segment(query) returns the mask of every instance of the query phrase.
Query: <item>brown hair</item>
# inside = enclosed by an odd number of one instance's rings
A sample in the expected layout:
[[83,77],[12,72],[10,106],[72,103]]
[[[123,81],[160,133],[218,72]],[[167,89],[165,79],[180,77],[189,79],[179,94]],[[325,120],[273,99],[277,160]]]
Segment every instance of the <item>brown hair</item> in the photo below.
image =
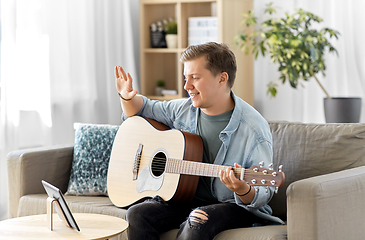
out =
[[231,89],[235,80],[237,68],[235,56],[233,52],[229,48],[226,44],[222,43],[219,44],[214,42],[211,42],[203,44],[197,45],[192,45],[187,48],[182,54],[180,58],[180,62],[184,63],[188,61],[194,60],[202,56],[206,56],[207,63],[206,68],[211,71],[214,76],[222,72],[226,72],[228,75],[228,83]]

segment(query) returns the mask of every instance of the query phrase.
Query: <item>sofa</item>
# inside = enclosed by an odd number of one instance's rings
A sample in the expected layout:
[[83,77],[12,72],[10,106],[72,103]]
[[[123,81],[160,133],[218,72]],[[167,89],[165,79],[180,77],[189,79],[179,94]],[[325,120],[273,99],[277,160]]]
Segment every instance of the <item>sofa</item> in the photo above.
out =
[[[264,226],[229,230],[216,235],[215,240],[231,239],[244,240],[273,239],[340,240],[356,240],[364,239],[365,231],[365,124],[361,123],[345,124],[311,124],[287,122],[269,122],[273,137],[273,156],[274,170],[282,164],[285,175],[285,183],[274,196],[270,202],[274,215],[285,221],[286,225]],[[60,188],[63,192],[67,191],[75,145],[63,145],[19,150],[9,153],[7,159],[9,183],[9,214],[10,218],[46,213],[46,195],[41,182],[42,178]],[[72,213],[94,213],[105,214],[124,218],[126,210],[114,206],[107,196],[65,196]],[[177,230],[172,230],[161,235],[161,239],[168,240],[175,238]],[[127,239],[125,231],[114,239]]]

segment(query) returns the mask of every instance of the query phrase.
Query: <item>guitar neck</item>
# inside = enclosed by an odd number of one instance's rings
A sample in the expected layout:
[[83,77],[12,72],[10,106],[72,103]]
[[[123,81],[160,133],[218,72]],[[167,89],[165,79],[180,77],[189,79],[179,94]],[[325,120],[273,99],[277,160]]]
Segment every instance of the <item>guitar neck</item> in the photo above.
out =
[[[251,186],[269,186],[280,187],[284,182],[285,176],[280,167],[278,172],[272,169],[268,169],[261,167],[256,166],[252,166],[249,168],[232,168],[236,177],[241,180],[248,182]],[[228,167],[226,166],[205,163],[173,159],[167,159],[165,170],[167,173],[171,173],[191,175],[199,176],[214,177],[219,177],[220,173],[220,170],[224,170]]]
[[[174,159],[168,159],[166,163],[166,167],[165,171],[169,173],[173,173],[191,175],[199,176],[214,177],[219,177],[220,171],[220,170],[224,170],[228,167],[227,166],[217,165],[206,163],[197,162],[189,161]],[[233,168],[233,170],[237,178],[241,178],[242,168]]]

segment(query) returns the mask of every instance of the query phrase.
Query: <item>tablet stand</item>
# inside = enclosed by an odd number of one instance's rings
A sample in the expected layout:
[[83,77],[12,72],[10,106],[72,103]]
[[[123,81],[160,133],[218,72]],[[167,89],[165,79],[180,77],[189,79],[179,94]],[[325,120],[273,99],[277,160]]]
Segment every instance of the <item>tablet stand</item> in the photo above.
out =
[[53,230],[53,205],[54,202],[55,206],[58,210],[58,212],[66,226],[71,227],[68,223],[59,203],[57,200],[51,197],[48,197],[47,200],[47,219],[48,227],[52,232]]

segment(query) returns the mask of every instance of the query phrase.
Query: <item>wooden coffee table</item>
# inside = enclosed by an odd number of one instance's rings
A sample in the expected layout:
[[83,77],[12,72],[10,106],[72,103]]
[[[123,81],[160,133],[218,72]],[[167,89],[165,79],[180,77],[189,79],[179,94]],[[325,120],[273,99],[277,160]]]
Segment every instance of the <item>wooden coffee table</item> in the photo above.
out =
[[2,221],[0,221],[0,239],[108,239],[121,233],[128,227],[128,223],[124,220],[120,218],[107,215],[83,213],[72,213],[80,229],[80,232],[72,228],[68,227],[61,220],[57,214],[53,214],[54,224],[54,228],[52,232],[47,226],[47,214],[39,215],[35,215],[10,219]]

